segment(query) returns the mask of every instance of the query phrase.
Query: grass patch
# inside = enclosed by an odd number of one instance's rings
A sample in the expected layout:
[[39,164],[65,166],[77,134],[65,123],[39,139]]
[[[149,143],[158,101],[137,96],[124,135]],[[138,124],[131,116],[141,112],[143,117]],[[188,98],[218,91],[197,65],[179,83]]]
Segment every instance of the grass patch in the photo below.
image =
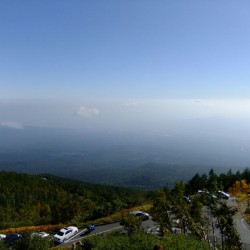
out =
[[[96,220],[84,222],[85,223],[80,223],[76,226],[81,228],[89,225],[92,224],[98,225],[99,224],[110,223],[115,221],[119,221],[126,217],[129,212],[139,210],[145,211],[149,211],[149,210],[152,206],[151,204],[147,204],[145,205],[138,206],[130,209],[124,209],[121,211],[113,214]],[[42,231],[54,231],[62,228],[69,225],[62,224],[59,224],[55,225],[46,225],[34,226],[30,226],[15,228],[11,228],[0,230],[0,233],[4,234],[17,233],[23,232]]]
[[[163,238],[158,238],[157,236],[146,234],[142,232],[138,232],[133,234],[129,236],[124,235],[120,235],[117,233],[113,233],[101,236],[95,236],[87,238],[82,241],[85,244],[91,245],[93,250],[148,250],[152,250],[156,244],[163,245],[164,249],[179,250],[210,250],[209,246],[207,242],[201,241],[191,236],[179,235],[168,235]],[[70,250],[72,247],[65,247],[64,250]],[[52,249],[61,249],[59,247]]]
[[[145,205],[138,206],[128,209],[124,209],[118,212],[108,216],[98,219],[92,221],[84,222],[85,225],[95,224],[96,225],[100,224],[109,223],[116,221],[120,221],[124,218],[130,213],[128,212],[140,210],[143,211],[149,211],[152,206],[151,204],[147,204]],[[82,224],[81,227],[83,226]]]
[[66,226],[63,224],[59,224],[57,225],[49,225],[31,226],[15,228],[11,228],[0,230],[0,233],[4,234],[17,233],[24,232],[41,231],[54,231],[62,228]]

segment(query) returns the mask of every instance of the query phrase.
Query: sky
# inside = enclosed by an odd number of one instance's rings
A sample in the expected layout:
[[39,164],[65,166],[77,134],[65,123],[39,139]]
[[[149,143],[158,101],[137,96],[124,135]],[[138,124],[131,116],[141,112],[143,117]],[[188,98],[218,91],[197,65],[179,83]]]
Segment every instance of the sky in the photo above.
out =
[[249,0],[212,0],[208,1],[194,0],[126,0],[90,0],[42,0],[11,1],[1,0],[0,8],[0,126],[21,130],[28,126],[77,128],[84,129],[92,128],[103,131],[156,131],[166,135],[183,131],[203,131],[221,133],[228,131],[227,135],[234,133],[235,129],[244,131],[243,138],[246,134],[249,126],[250,102],[250,70],[250,17],[249,13],[250,5]]

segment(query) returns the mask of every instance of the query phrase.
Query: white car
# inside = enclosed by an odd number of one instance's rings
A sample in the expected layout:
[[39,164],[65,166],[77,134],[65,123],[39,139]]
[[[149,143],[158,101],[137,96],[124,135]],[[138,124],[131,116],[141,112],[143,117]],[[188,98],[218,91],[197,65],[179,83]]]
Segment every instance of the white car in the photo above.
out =
[[150,216],[148,213],[141,211],[133,211],[129,213],[131,215],[138,216],[142,218],[142,220],[147,220],[151,217]]
[[6,238],[6,235],[2,234],[0,234],[0,240]]
[[49,236],[49,234],[45,232],[35,232],[31,234],[31,237],[38,236],[42,238],[50,237]]
[[54,241],[57,243],[62,243],[64,242],[73,236],[78,233],[78,228],[73,226],[69,226],[71,227],[67,227],[60,230],[53,236]]
[[221,198],[225,199],[229,199],[230,197],[231,196],[227,193],[222,191],[218,191],[219,194]]

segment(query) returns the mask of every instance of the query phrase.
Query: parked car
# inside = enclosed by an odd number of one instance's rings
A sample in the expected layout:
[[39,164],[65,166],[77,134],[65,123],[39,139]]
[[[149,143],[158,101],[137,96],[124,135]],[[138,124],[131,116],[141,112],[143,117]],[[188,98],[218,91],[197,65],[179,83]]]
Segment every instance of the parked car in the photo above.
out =
[[15,233],[11,233],[13,234],[9,234],[3,239],[6,244],[11,245],[16,241],[20,239],[22,236],[21,234]]
[[95,230],[95,226],[96,225],[92,224],[88,227],[89,229],[89,231],[94,231]]
[[141,217],[143,221],[146,220],[147,220],[151,217],[150,216],[148,213],[141,211],[133,211],[129,213],[130,215],[139,216]]
[[147,231],[148,234],[151,234],[159,236],[163,236],[163,231],[158,227],[156,228],[149,228]]
[[60,230],[53,236],[53,238],[56,243],[62,243],[69,239],[71,237],[78,233],[78,228],[73,226],[69,226],[71,227],[67,227]]
[[206,191],[198,190],[198,194],[203,195],[209,196],[213,198],[213,199],[217,199],[217,195],[213,193]]
[[5,237],[6,239],[6,235],[4,234],[0,234],[0,240],[4,239]]
[[38,236],[42,238],[50,237],[49,236],[49,234],[45,232],[33,232],[35,233],[31,233],[31,237]]
[[222,199],[229,199],[230,195],[227,193],[223,191],[218,191],[219,195]]
[[183,196],[183,199],[189,204],[191,204],[192,203],[190,198],[187,196]]
[[91,232],[95,230],[95,226],[96,225],[92,224],[91,225],[87,227],[82,230],[80,236],[83,236],[90,233]]
[[219,189],[219,191],[215,193],[211,193],[200,190],[198,190],[198,194],[205,194],[209,195],[213,198],[215,199],[219,198],[224,199],[229,199],[230,197],[231,196],[227,193],[223,191],[220,191]]

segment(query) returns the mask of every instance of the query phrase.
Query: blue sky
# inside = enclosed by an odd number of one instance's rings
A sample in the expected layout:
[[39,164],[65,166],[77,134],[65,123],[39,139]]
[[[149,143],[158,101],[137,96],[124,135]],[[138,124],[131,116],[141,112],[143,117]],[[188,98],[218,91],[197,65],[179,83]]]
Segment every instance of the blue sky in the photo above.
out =
[[250,65],[250,28],[249,1],[223,0],[219,1],[183,0],[168,1],[158,0],[131,0],[84,1],[46,0],[8,1],[2,0],[0,4],[0,123],[4,126],[23,129],[26,125],[39,126],[59,126],[72,127],[97,126],[111,129],[116,126],[139,127],[143,124],[149,124],[152,131],[159,122],[175,124],[177,120],[218,118],[219,119],[242,119],[250,113],[249,93]]

